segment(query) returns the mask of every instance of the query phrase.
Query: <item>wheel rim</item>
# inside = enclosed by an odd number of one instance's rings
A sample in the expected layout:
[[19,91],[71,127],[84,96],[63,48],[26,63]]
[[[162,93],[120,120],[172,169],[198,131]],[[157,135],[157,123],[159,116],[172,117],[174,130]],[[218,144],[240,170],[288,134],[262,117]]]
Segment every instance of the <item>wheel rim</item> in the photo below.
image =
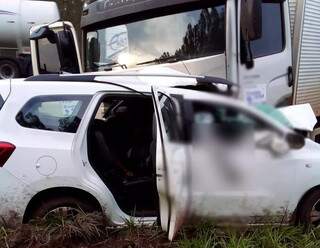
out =
[[310,223],[314,225],[319,225],[320,223],[320,198],[313,206],[311,211],[310,214]]
[[48,212],[44,217],[46,219],[52,217],[61,217],[65,219],[69,218],[73,218],[74,217],[81,212],[80,211],[80,210],[74,207],[58,207]]
[[1,65],[0,66],[0,78],[5,79],[15,78],[14,77],[15,75],[14,68],[12,68],[12,66],[8,64],[3,64]]

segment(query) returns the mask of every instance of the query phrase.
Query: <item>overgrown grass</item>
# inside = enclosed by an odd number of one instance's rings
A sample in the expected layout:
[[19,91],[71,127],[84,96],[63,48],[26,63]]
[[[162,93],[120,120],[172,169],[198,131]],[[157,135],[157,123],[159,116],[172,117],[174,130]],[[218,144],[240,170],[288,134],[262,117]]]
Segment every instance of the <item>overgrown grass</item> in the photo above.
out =
[[222,229],[217,229],[214,225],[204,224],[190,230],[187,229],[182,232],[182,236],[176,243],[177,247],[190,248],[202,247],[205,248],[213,247],[222,248],[251,248],[255,247],[270,248],[316,248],[320,247],[320,229],[314,229],[306,231],[304,227],[297,227],[289,226],[283,227],[268,226],[254,227],[243,229],[228,228]]
[[44,220],[36,220],[32,224],[11,226],[8,223],[0,224],[0,248],[18,248],[23,247],[38,248],[42,247],[47,248],[52,247],[56,248],[63,247],[99,248],[106,247],[126,247],[131,248],[140,247],[144,248],[161,247],[186,248],[250,248],[254,247],[271,248],[316,248],[320,247],[320,229],[314,229],[306,231],[300,227],[278,227],[270,226],[246,228],[217,228],[214,224],[206,223],[196,226],[184,228],[179,234],[174,242],[169,242],[165,235],[158,226],[136,226],[129,220],[126,227],[121,229],[107,228],[107,222],[103,216],[95,213],[91,214],[82,213],[71,217],[64,217],[56,215],[51,216]]

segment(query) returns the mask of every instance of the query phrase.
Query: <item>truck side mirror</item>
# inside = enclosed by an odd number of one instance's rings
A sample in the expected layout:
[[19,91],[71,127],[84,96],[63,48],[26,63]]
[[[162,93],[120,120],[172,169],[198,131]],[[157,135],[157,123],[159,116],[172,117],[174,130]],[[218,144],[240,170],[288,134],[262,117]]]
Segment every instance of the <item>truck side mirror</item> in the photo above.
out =
[[262,4],[261,0],[242,0],[241,7],[241,30],[244,41],[250,42],[261,38],[262,36]]
[[50,43],[56,43],[56,40],[55,33],[46,26],[42,27],[41,27],[37,30],[31,33],[30,38],[30,40],[37,40],[41,39],[46,38],[48,39]]
[[57,39],[57,45],[59,54],[61,69],[61,71],[71,73],[80,73],[75,44],[75,40],[74,42],[72,32],[66,28],[62,31],[60,31],[56,33]]
[[80,54],[77,42],[77,37],[73,25],[69,22],[64,22],[60,21],[49,25],[36,26],[30,29],[30,37],[32,60],[32,66],[34,75],[44,74],[73,73],[80,73],[84,70],[82,70]]
[[245,57],[243,62],[246,64],[247,68],[253,68],[253,57],[250,42],[262,38],[262,4],[261,0],[242,0],[241,5],[241,37],[244,44],[243,49],[245,49],[244,54],[245,52]]

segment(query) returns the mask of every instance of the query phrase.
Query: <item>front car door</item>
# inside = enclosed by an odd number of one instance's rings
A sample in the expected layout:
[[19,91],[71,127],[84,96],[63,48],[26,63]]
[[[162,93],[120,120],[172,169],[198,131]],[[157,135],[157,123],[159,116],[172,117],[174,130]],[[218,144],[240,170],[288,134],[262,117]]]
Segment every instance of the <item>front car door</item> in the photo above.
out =
[[[169,89],[167,93],[160,91],[154,91],[154,98],[158,113],[158,119],[163,151],[158,150],[157,156],[164,159],[162,164],[157,163],[158,174],[158,188],[160,196],[160,202],[166,203],[167,208],[160,207],[161,217],[169,219],[165,230],[169,230],[169,239],[173,238],[181,224],[193,219],[212,218],[220,222],[238,222],[253,223],[269,221],[271,217],[275,222],[280,220],[287,221],[287,212],[291,198],[296,165],[300,163],[294,156],[285,139],[289,130],[257,111],[232,99],[227,99],[208,94],[175,89]],[[181,111],[171,111],[174,115],[182,117],[177,119],[177,123],[181,123],[182,137],[178,143],[169,138],[167,132],[172,129],[172,122],[165,123],[166,115],[162,111],[165,101],[175,103]],[[178,94],[180,101],[174,99]],[[160,172],[165,172],[165,176],[161,176]],[[159,156],[161,151],[165,156]],[[164,183],[167,188],[161,188]]]
[[30,36],[32,60],[33,73],[34,75],[45,74],[70,73],[83,73],[81,62],[80,53],[75,30],[73,26],[70,22],[57,22],[52,24],[33,27],[30,32]]
[[228,222],[264,222],[271,218],[281,219],[287,215],[286,211],[289,206],[292,190],[292,179],[295,175],[295,165],[296,161],[292,158],[289,147],[285,140],[285,132],[251,112],[247,108],[220,102],[197,100],[191,100],[188,104],[193,114],[192,133],[192,141],[189,152],[192,156],[191,161],[190,173],[192,177],[191,192],[191,215],[205,217],[214,217],[217,221]]

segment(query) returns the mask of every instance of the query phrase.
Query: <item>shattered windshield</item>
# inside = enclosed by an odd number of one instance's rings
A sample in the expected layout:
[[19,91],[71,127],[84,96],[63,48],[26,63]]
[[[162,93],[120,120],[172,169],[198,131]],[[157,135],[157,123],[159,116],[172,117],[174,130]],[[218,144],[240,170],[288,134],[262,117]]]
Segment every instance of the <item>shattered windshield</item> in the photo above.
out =
[[96,30],[86,33],[86,71],[110,70],[116,67],[124,69],[141,65],[150,64],[170,63],[179,61],[220,54],[225,52],[225,4],[220,1],[203,8],[144,20]]

